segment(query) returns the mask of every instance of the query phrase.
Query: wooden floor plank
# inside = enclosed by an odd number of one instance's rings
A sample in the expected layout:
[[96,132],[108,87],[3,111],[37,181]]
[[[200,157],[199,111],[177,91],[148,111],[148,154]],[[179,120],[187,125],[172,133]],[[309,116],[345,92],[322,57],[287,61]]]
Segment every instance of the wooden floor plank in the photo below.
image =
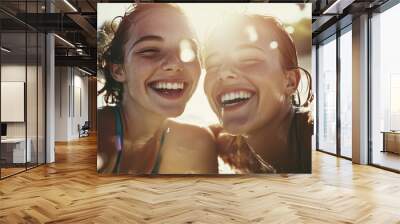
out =
[[313,173],[309,175],[274,175],[262,176],[258,175],[229,177],[179,176],[142,177],[126,176],[99,176],[96,171],[96,140],[93,136],[65,144],[56,144],[56,163],[42,166],[0,181],[0,223],[400,223],[400,175],[369,166],[356,165],[347,160],[338,158],[319,152],[313,152]]

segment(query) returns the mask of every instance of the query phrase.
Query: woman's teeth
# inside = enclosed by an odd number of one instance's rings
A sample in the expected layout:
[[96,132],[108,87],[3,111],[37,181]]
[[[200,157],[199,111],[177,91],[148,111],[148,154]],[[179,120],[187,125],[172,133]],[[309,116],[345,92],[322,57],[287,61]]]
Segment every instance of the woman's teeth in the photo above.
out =
[[230,92],[226,93],[221,96],[220,100],[223,106],[224,105],[236,103],[242,101],[248,100],[252,95],[252,93],[247,91],[233,91],[235,92]]
[[182,82],[166,82],[162,81],[164,82],[153,82],[151,86],[156,89],[163,90],[163,89],[176,90],[182,90],[184,87],[184,83]]
[[186,86],[185,88],[185,83],[181,81],[155,81],[151,83],[150,84],[150,88],[154,91],[160,96],[165,97],[168,99],[178,99],[183,96]]

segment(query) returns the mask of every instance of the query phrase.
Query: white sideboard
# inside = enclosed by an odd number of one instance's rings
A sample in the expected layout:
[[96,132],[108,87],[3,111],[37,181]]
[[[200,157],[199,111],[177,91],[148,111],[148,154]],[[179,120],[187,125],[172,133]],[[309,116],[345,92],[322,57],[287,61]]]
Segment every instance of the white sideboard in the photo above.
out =
[[[12,163],[20,163],[31,162],[31,156],[32,158],[31,150],[32,142],[30,138],[27,138],[26,144],[27,142],[26,152],[25,149],[25,138],[7,138],[5,139],[1,139],[2,151],[2,152],[8,150],[12,150]],[[24,160],[27,159],[27,161]]]

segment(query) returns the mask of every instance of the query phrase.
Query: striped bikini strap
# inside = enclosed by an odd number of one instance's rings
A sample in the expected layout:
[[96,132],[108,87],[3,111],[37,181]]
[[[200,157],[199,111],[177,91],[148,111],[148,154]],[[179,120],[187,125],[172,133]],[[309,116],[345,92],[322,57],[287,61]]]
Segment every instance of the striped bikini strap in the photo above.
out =
[[158,174],[159,172],[160,165],[162,153],[163,145],[165,140],[165,136],[166,134],[169,130],[167,127],[163,132],[161,136],[160,143],[160,148],[159,148],[156,160],[156,162],[152,170],[151,174]]

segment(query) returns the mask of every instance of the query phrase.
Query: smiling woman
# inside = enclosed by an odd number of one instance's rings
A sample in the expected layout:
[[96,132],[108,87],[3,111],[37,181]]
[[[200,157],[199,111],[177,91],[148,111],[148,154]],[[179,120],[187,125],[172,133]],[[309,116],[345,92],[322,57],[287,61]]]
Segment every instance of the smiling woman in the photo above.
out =
[[188,101],[196,88],[200,73],[200,66],[198,55],[197,39],[184,14],[175,4],[137,4],[122,19],[109,46],[103,56],[103,70],[106,80],[105,86],[99,93],[105,92],[105,100],[117,106],[100,108],[98,118],[98,173],[120,173],[147,174],[170,173],[174,174],[191,173],[217,173],[217,159],[213,136],[208,129],[172,121],[168,119],[182,114]]
[[206,75],[204,88],[210,103],[214,111],[220,119],[221,124],[212,126],[214,133],[217,137],[219,156],[240,173],[266,172],[291,173],[311,173],[311,145],[312,123],[310,112],[304,110],[310,104],[312,97],[310,90],[304,103],[299,102],[298,89],[301,76],[299,71],[304,71],[310,83],[310,74],[298,65],[297,53],[293,40],[278,20],[273,17],[257,15],[236,15],[233,19],[227,20],[216,26],[206,41],[204,55],[205,59]]

